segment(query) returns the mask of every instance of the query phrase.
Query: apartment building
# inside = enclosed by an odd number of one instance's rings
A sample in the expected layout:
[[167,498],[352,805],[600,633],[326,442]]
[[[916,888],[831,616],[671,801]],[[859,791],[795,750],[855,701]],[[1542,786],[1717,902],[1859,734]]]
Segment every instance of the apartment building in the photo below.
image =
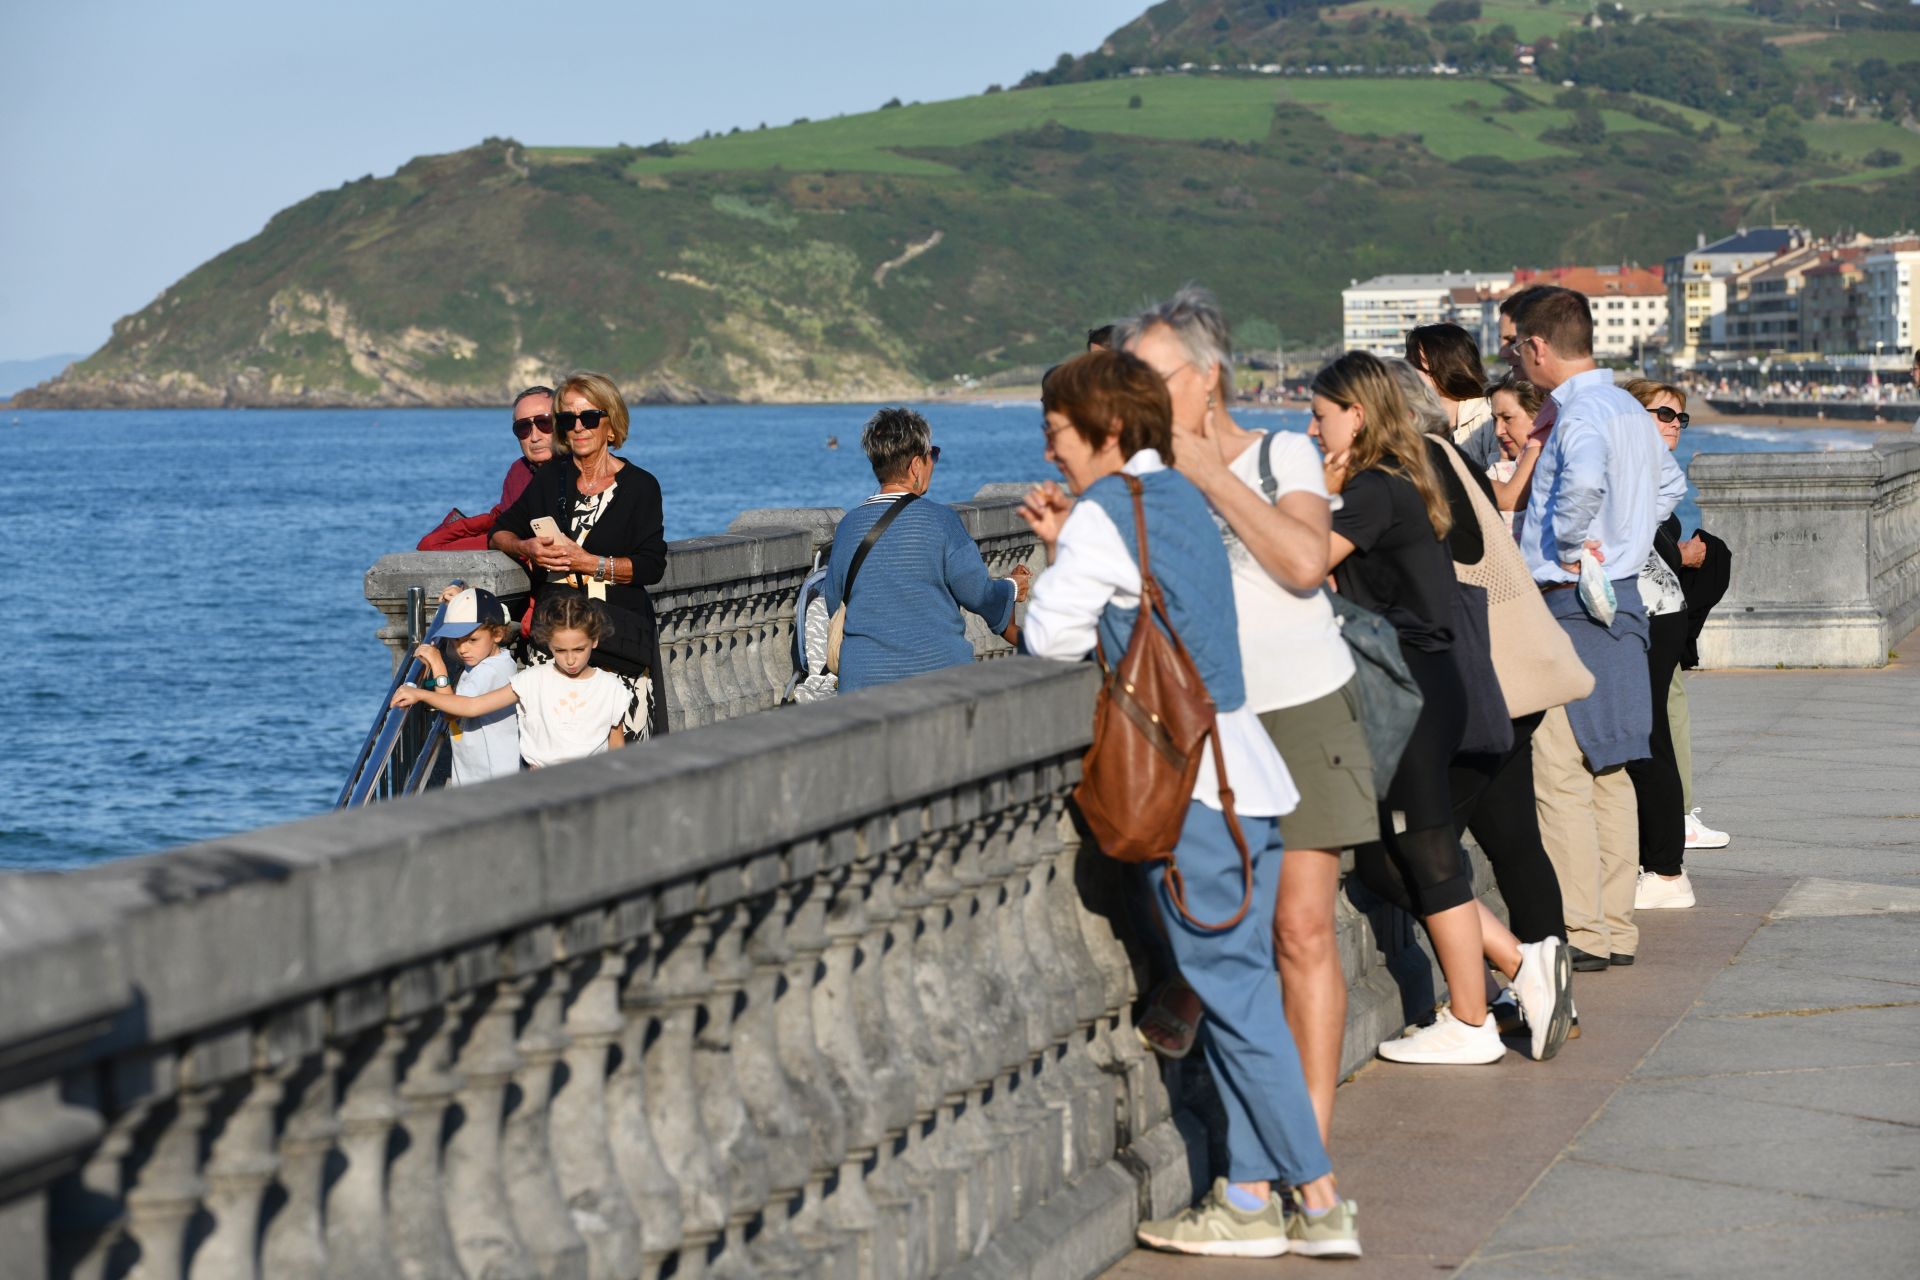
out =
[[1861,258],[1863,281],[1861,351],[1876,353],[1911,350],[1920,336],[1920,238],[1907,237],[1876,242]]
[[1726,350],[1728,338],[1728,279],[1809,244],[1811,238],[1804,229],[1796,227],[1739,228],[1734,234],[1710,243],[1700,234],[1695,249],[1669,259],[1663,272],[1667,290],[1668,356],[1675,364],[1685,368],[1709,352]]
[[1864,325],[1863,303],[1865,274],[1860,252],[1848,256],[1837,257],[1807,268],[1802,277],[1800,297],[1800,329],[1802,350],[1828,354],[1855,353],[1871,349],[1871,342],[1863,343]]
[[1726,312],[1719,351],[1735,356],[1811,351],[1802,332],[1801,298],[1806,272],[1841,257],[1857,255],[1866,240],[1864,236],[1841,244],[1811,243],[1790,248],[1767,261],[1730,274],[1725,280]]
[[1477,299],[1480,290],[1504,289],[1513,282],[1513,270],[1495,271],[1453,271],[1425,274],[1383,275],[1364,281],[1355,280],[1342,292],[1343,336],[1345,348],[1365,350],[1382,357],[1403,356],[1405,331],[1421,325],[1450,322],[1474,329],[1478,313],[1463,313],[1454,299],[1457,290]]

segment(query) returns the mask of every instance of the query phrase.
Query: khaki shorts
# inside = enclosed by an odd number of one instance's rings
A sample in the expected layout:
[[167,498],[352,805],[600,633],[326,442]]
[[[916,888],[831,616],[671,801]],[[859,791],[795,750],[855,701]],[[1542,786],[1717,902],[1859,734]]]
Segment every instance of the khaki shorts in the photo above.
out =
[[1259,719],[1279,751],[1302,798],[1297,809],[1280,819],[1281,832],[1287,849],[1341,850],[1378,839],[1378,811],[1371,759],[1359,717],[1356,677],[1339,690],[1305,704],[1260,713]]

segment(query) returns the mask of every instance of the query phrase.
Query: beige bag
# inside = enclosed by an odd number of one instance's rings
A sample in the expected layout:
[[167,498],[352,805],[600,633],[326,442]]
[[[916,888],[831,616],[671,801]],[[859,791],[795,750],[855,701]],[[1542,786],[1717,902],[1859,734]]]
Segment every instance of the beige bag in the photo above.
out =
[[1482,587],[1488,594],[1491,657],[1511,718],[1517,718],[1587,697],[1594,689],[1594,677],[1581,662],[1569,637],[1550,613],[1505,520],[1486,498],[1465,459],[1451,443],[1441,442],[1443,451],[1467,493],[1479,524],[1485,551],[1478,564],[1454,566],[1458,581]]

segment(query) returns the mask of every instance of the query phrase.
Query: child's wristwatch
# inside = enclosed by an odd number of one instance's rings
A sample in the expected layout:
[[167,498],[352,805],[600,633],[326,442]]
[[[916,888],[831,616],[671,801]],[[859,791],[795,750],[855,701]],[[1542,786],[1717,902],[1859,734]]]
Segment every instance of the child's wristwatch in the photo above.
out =
[[444,675],[439,675],[432,678],[428,683],[429,687],[436,689],[444,689],[449,687],[450,681],[448,677]]

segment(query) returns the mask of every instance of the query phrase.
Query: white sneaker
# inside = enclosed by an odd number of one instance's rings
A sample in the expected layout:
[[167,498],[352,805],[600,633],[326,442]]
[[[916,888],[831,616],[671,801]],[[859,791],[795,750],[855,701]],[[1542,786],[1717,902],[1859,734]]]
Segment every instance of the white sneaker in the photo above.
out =
[[1494,1018],[1490,1016],[1478,1027],[1456,1020],[1448,1009],[1442,1009],[1433,1025],[1400,1039],[1385,1041],[1377,1050],[1379,1057],[1390,1061],[1421,1064],[1478,1065],[1496,1063],[1506,1054],[1506,1047],[1500,1040]]
[[1700,809],[1696,806],[1685,816],[1685,847],[1689,849],[1714,849],[1727,847],[1731,841],[1728,833],[1708,827],[1699,817]]
[[1538,942],[1520,945],[1521,962],[1512,987],[1529,1027],[1531,1056],[1537,1061],[1554,1057],[1566,1039],[1571,1017],[1571,956],[1558,938],[1551,936]]
[[1682,909],[1695,907],[1696,900],[1690,880],[1684,870],[1677,878],[1671,879],[1644,870],[1639,873],[1634,904],[1635,910],[1666,909]]

